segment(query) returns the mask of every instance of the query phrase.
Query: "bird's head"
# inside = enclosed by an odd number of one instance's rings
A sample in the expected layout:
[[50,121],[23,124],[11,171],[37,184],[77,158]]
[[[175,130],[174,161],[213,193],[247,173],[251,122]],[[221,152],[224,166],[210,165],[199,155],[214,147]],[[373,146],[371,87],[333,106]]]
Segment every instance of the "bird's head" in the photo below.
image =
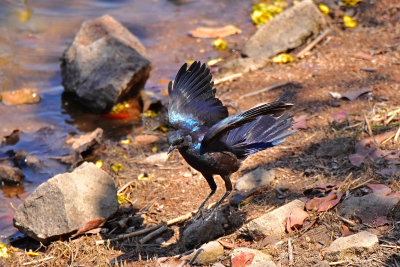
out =
[[170,146],[167,153],[169,154],[170,153],[175,149],[183,148],[188,147],[191,145],[192,141],[192,139],[190,135],[187,135],[180,131],[176,131],[169,136],[168,141],[170,145]]

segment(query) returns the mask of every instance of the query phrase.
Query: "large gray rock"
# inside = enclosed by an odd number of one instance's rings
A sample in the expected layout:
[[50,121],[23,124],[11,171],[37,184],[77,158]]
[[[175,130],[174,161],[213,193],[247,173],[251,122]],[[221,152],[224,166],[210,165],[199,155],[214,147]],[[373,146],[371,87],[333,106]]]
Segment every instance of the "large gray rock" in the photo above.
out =
[[101,17],[83,22],[82,25],[73,42],[64,53],[61,60],[61,67],[62,83],[66,92],[73,93],[84,106],[95,112],[107,112],[111,107],[125,96],[130,95],[136,95],[143,86],[147,79],[151,69],[150,62],[146,57],[146,52],[144,47],[136,37],[127,29],[109,15],[105,15]]
[[272,235],[281,235],[285,233],[285,227],[283,223],[286,218],[290,215],[293,209],[297,207],[303,209],[305,204],[299,200],[295,200],[251,221],[242,227],[240,230],[241,233],[249,236],[257,240],[264,237]]
[[254,255],[254,257],[249,265],[245,265],[248,266],[254,267],[255,266],[274,267],[277,265],[272,261],[273,257],[270,255],[258,250],[249,248],[235,248],[230,254],[231,259],[231,263],[233,263],[235,257],[240,256],[240,254],[245,253],[249,253]]
[[113,180],[110,175],[98,168],[92,163],[84,163],[70,173],[65,173],[57,175],[42,184],[17,208],[14,220],[14,224],[20,231],[37,240],[43,242],[47,242],[55,239],[63,235],[69,234],[86,227],[88,222],[101,219],[106,219],[117,211],[119,206],[117,198],[117,191]]
[[378,240],[377,236],[373,234],[366,231],[363,231],[356,234],[344,237],[341,237],[332,242],[330,246],[327,249],[324,258],[331,261],[334,261],[345,258],[350,258],[359,254],[364,251],[373,251],[374,247],[378,245]]
[[242,52],[252,58],[263,59],[271,57],[277,54],[297,47],[305,43],[307,39],[313,36],[316,37],[321,31],[323,29],[327,27],[327,20],[311,0],[305,0],[286,10],[267,23],[262,25],[246,44]]

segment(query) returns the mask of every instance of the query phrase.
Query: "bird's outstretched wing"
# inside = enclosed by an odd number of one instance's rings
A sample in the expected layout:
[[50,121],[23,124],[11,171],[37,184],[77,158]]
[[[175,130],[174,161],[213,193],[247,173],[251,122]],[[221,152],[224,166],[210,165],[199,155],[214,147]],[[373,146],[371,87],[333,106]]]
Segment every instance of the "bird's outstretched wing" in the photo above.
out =
[[203,139],[201,144],[203,148],[207,149],[207,146],[226,134],[231,130],[239,127],[255,120],[259,117],[263,115],[267,115],[281,113],[293,106],[294,105],[290,103],[280,102],[271,102],[273,103],[263,104],[255,107],[246,111],[226,118],[220,121],[214,125],[208,130]]
[[212,76],[204,63],[202,66],[200,62],[195,62],[187,69],[186,63],[181,67],[176,76],[174,83],[170,82],[168,86],[169,100],[169,106],[168,110],[169,122],[177,129],[184,128],[190,131],[196,131],[202,126],[210,127],[228,116],[228,111],[226,107],[222,105],[221,101],[214,96],[216,91],[213,87]]

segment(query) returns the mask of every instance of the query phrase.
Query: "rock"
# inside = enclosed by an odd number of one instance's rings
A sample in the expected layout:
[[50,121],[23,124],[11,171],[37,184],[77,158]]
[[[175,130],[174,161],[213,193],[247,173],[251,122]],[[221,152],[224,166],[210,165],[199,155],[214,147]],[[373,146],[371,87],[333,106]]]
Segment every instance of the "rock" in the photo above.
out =
[[220,257],[224,255],[224,249],[222,245],[217,241],[211,241],[211,242],[204,244],[198,249],[189,255],[181,258],[182,259],[186,260],[196,265],[209,265],[215,263]]
[[147,157],[144,161],[145,163],[152,164],[164,164],[166,161],[168,157],[167,153],[166,152],[162,152],[160,153],[154,154]]
[[150,62],[146,57],[146,52],[144,47],[136,37],[127,29],[112,17],[108,15],[83,22],[79,31],[75,37],[73,43],[67,48],[62,57],[61,62],[61,69],[62,83],[66,92],[76,95],[80,103],[93,112],[106,112],[110,110],[112,106],[126,96],[137,95],[141,90],[149,75],[151,67]]
[[341,237],[333,241],[326,251],[324,258],[330,261],[336,261],[340,259],[346,258],[350,258],[353,256],[359,256],[359,252],[360,253],[364,251],[372,251],[377,244],[378,246],[378,240],[377,236],[373,234],[366,231],[363,231],[356,234],[344,237]]
[[254,239],[258,240],[259,239],[271,235],[280,235],[285,233],[285,227],[283,223],[285,219],[289,216],[293,209],[297,207],[303,209],[305,204],[299,200],[295,200],[262,216],[251,221],[242,227],[239,231],[243,234],[248,235]]
[[22,89],[13,91],[8,91],[0,93],[2,100],[5,105],[12,105],[29,104],[33,104],[38,103],[41,99],[39,92],[37,89],[31,89],[26,88]]
[[34,170],[38,170],[42,168],[43,166],[43,164],[37,157],[30,154],[25,150],[24,149],[20,149],[15,153],[14,158],[14,160],[16,164],[20,167],[26,167],[30,168]]
[[147,145],[159,142],[161,139],[160,137],[156,135],[144,134],[142,135],[138,135],[134,137],[133,142],[134,145]]
[[275,170],[268,170],[268,171],[262,168],[258,168],[246,174],[238,179],[235,184],[235,189],[239,191],[251,191],[260,187],[268,185],[272,183],[275,177]]
[[0,185],[3,184],[16,185],[20,183],[24,178],[25,176],[23,172],[19,169],[8,165],[2,164],[0,166]]
[[300,46],[306,42],[308,38],[317,36],[323,28],[327,28],[327,22],[325,17],[319,10],[311,0],[305,0],[286,10],[267,23],[262,25],[246,44],[242,52],[252,58],[263,59],[271,57],[277,54]]
[[89,222],[97,220],[106,219],[116,212],[119,206],[117,198],[117,191],[113,179],[105,172],[97,167],[92,163],[85,162],[71,173],[65,173],[57,175],[42,184],[17,208],[14,219],[14,224],[20,231],[37,240],[46,243],[61,236],[70,234],[80,229],[84,229]]
[[392,196],[387,196],[379,194],[368,194],[361,197],[356,197],[352,196],[342,202],[338,207],[338,211],[341,216],[349,218],[353,217],[357,217],[357,219],[361,219],[362,222],[368,224],[373,224],[376,220],[376,218],[383,216],[387,216],[398,203],[399,203],[400,199],[396,197]]
[[240,262],[241,254],[246,253],[248,253],[254,255],[254,256],[247,266],[276,266],[274,262],[272,261],[273,257],[271,255],[267,254],[255,249],[245,248],[238,248],[233,250],[230,254],[232,264],[231,265],[232,267],[237,266],[244,266],[243,264],[237,265],[236,261],[237,262]]
[[230,202],[233,205],[237,205],[246,198],[253,192],[259,188],[268,185],[272,183],[275,177],[275,170],[266,170],[262,168],[258,168],[241,177],[236,181],[235,186],[235,191],[232,196]]
[[208,219],[210,220],[205,220],[201,217],[195,221],[186,228],[183,233],[183,242],[186,249],[191,249],[199,245],[207,242],[223,235],[225,231],[224,230],[224,226],[227,222],[227,220],[223,213],[216,211],[214,216],[216,217]]

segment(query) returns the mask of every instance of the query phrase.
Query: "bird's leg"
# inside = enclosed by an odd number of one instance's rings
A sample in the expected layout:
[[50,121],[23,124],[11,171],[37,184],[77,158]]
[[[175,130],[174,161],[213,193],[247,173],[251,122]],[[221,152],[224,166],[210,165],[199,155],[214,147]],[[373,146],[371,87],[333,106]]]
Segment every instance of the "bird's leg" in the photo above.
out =
[[230,175],[224,175],[226,176],[221,176],[223,179],[225,183],[226,191],[224,195],[216,204],[212,209],[210,213],[207,217],[206,220],[209,220],[214,214],[216,210],[229,195],[231,192],[233,188],[232,189],[232,184],[230,180]]
[[217,186],[214,180],[212,175],[204,175],[203,173],[203,175],[207,181],[211,190],[210,194],[207,197],[200,206],[198,210],[194,216],[193,215],[193,220],[196,220],[199,215],[203,213],[204,207],[205,205],[208,201],[214,194],[216,192]]

